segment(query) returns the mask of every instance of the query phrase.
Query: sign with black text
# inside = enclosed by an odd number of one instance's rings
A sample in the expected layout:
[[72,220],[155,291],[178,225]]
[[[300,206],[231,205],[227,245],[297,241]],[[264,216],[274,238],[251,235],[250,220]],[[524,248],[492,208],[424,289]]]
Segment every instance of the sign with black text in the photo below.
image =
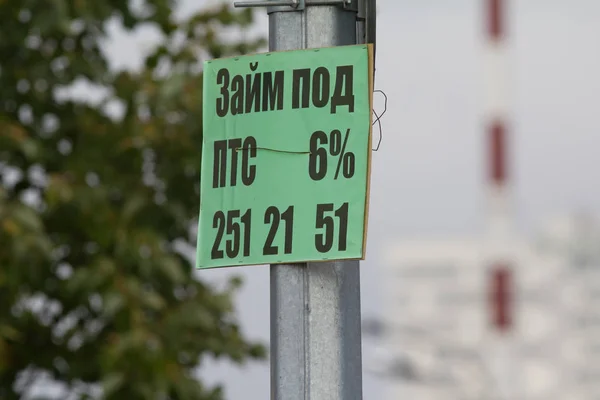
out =
[[372,52],[370,44],[258,54],[207,61],[204,65],[203,120],[203,142],[201,166],[201,191],[196,266],[201,268],[364,258],[368,203],[371,144],[372,102]]

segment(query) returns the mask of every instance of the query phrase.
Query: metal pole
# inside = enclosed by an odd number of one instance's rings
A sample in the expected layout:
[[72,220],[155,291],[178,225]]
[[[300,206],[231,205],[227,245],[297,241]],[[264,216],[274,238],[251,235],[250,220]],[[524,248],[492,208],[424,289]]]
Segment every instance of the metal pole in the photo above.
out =
[[[270,266],[271,286],[271,400],[362,400],[361,326],[360,309],[360,278],[358,261],[279,265]],[[357,10],[348,3],[333,5],[318,5],[307,3],[303,10],[293,10],[289,8],[269,7],[269,51],[278,51],[357,44]]]

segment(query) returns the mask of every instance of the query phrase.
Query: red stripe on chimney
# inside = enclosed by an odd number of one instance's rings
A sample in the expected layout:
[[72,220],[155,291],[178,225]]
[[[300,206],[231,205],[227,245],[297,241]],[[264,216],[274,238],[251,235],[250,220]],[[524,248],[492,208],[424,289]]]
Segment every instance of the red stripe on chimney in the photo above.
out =
[[496,40],[500,40],[504,33],[504,21],[503,14],[504,10],[503,3],[504,0],[487,0],[488,26],[488,33],[491,39]]
[[503,185],[505,182],[507,173],[506,168],[506,136],[505,127],[501,121],[494,121],[490,127],[489,137],[490,173],[490,177],[493,182],[498,185]]
[[497,265],[492,270],[490,290],[490,300],[492,325],[500,332],[506,332],[511,328],[513,323],[512,300],[513,294],[512,287],[513,285],[511,272],[507,266],[503,265]]

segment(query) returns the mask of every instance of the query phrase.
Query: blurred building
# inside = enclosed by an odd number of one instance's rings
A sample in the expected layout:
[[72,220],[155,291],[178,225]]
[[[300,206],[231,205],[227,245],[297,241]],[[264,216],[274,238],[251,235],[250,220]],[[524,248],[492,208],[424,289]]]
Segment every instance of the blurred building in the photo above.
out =
[[384,346],[386,354],[379,367],[393,382],[387,399],[409,398],[414,399],[600,399],[600,335],[600,224],[588,217],[560,218],[542,229],[532,242],[516,237],[504,246],[504,262],[512,267],[504,271],[489,267],[493,247],[485,237],[403,241],[393,245],[387,252],[385,266],[385,324]]

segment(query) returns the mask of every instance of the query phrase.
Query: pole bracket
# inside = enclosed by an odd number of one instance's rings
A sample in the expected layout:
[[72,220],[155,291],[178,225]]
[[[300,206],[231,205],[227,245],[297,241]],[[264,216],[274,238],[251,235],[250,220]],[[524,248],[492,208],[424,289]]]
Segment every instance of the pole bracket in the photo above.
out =
[[256,1],[238,1],[234,2],[234,7],[240,8],[257,7],[268,7],[268,13],[275,12],[282,12],[303,11],[306,6],[313,6],[336,5],[342,6],[344,8],[357,11],[357,4],[356,0],[258,0]]

